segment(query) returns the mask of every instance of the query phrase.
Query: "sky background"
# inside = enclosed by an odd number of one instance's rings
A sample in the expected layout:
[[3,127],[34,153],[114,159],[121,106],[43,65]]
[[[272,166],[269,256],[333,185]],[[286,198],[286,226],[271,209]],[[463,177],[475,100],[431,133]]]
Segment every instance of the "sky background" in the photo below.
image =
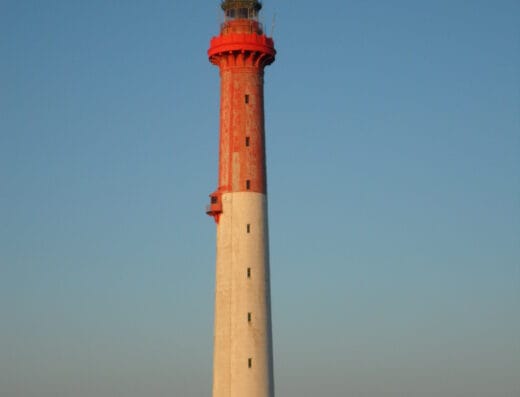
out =
[[[516,0],[264,1],[263,18],[268,34],[273,33],[278,54],[276,62],[266,69],[265,94],[276,390],[279,397],[519,397],[520,389],[520,3]],[[207,61],[208,40],[217,33],[221,17],[218,1],[0,0],[0,396],[5,397],[209,397],[211,386],[215,226],[203,210],[217,182],[219,71]]]

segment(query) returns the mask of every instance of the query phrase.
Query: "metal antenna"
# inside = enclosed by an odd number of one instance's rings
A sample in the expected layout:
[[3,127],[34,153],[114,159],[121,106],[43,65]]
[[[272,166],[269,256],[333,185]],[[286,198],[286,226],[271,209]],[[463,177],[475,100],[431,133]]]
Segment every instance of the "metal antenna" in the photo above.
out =
[[270,37],[273,37],[275,28],[276,16],[276,10],[275,10],[273,15],[272,24],[271,30]]

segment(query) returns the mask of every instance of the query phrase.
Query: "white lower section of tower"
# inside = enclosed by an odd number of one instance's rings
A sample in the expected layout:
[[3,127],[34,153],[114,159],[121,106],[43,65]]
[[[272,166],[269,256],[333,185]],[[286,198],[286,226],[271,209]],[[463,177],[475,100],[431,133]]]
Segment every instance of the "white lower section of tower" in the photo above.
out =
[[269,268],[267,202],[265,194],[250,192],[237,192],[222,194],[222,212],[217,228],[217,248],[214,335],[213,380],[213,397],[274,397]]

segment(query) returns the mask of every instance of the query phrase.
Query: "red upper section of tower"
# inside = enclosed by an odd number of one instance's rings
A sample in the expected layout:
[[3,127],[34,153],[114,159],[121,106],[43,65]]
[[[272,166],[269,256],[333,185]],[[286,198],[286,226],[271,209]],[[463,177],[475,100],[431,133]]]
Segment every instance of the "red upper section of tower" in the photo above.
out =
[[225,12],[226,20],[221,26],[220,35],[212,38],[208,52],[209,60],[220,68],[221,86],[220,121],[219,156],[219,178],[217,190],[210,195],[211,200],[206,212],[218,222],[222,209],[221,195],[225,193],[244,192],[266,193],[265,143],[263,93],[263,75],[264,67],[274,62],[276,53],[273,40],[263,34],[263,29],[257,18],[261,4],[256,0],[224,0],[222,7]]

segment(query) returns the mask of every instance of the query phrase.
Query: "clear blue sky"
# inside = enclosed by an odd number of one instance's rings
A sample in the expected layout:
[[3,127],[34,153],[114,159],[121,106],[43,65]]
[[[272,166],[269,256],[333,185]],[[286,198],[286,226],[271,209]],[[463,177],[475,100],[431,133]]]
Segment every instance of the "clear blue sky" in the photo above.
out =
[[[276,12],[274,35],[279,57],[266,71],[265,81],[276,386],[279,397],[516,397],[520,395],[520,41],[520,4],[517,0],[265,1],[263,16],[268,33]],[[5,397],[201,397],[210,395],[211,373],[215,227],[203,209],[217,182],[218,70],[207,61],[205,51],[220,22],[219,1],[1,0],[0,5],[0,396]]]

